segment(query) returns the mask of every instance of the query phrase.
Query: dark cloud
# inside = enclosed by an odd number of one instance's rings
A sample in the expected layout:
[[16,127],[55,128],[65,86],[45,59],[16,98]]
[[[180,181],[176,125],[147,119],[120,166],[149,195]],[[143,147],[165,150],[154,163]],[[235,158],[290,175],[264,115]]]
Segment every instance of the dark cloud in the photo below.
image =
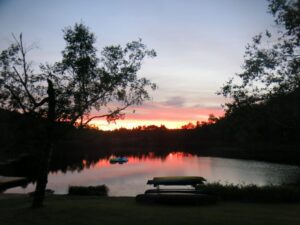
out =
[[222,109],[222,105],[221,104],[217,105],[209,105],[201,104],[198,104],[194,105],[190,108],[208,109],[214,110],[218,110]]
[[168,99],[168,100],[164,102],[164,105],[169,106],[183,107],[186,101],[183,97],[179,96],[175,96]]

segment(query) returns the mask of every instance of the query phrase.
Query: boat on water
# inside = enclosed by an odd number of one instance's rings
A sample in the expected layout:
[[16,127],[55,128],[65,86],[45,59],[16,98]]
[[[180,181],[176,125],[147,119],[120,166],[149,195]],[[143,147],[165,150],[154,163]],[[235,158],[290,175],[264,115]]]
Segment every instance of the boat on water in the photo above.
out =
[[116,158],[112,158],[109,160],[111,164],[119,163],[120,164],[127,163],[128,162],[128,158],[124,157],[114,157]]

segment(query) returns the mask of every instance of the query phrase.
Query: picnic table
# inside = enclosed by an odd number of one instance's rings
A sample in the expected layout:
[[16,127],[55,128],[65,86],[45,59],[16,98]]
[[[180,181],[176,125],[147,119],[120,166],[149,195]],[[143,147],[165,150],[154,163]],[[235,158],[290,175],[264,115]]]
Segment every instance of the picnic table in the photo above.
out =
[[208,194],[204,193],[200,190],[196,189],[159,189],[159,185],[176,186],[190,185],[196,188],[196,186],[202,184],[206,181],[203,177],[195,176],[175,176],[171,177],[155,177],[151,180],[148,180],[147,184],[158,188],[156,190],[154,189],[146,190],[144,194],[140,194],[136,196],[136,201],[143,203],[151,203],[174,204],[194,204],[199,205],[214,204],[217,202],[217,198]]

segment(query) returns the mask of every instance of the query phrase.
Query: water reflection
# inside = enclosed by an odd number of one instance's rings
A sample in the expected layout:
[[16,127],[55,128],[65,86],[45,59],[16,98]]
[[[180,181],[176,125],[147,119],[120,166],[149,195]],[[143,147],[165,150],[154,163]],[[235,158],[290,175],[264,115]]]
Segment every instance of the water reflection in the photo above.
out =
[[[73,185],[82,185],[84,186],[105,184],[109,187],[111,196],[133,196],[144,191],[150,187],[146,185],[147,180],[157,176],[203,176],[210,182],[218,181],[222,183],[247,184],[256,184],[261,185],[270,184],[291,183],[295,182],[300,176],[300,172],[299,167],[295,166],[245,160],[241,160],[199,156],[188,153],[180,152],[174,152],[158,155],[152,152],[146,154],[124,155],[129,161],[125,164],[110,164],[110,158],[119,156],[117,155],[110,155],[92,160],[88,157],[82,159],[78,162],[60,167],[57,163],[53,164],[49,176],[48,188],[53,189],[58,194],[63,194],[67,192],[68,186]],[[25,193],[34,190],[34,184],[29,184],[25,189],[19,188],[10,189],[6,192],[12,192]]]

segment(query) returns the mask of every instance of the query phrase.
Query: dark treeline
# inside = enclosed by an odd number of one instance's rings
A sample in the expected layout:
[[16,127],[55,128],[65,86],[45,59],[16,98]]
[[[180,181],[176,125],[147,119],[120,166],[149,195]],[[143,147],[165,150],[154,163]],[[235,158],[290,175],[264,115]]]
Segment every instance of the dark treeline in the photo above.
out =
[[[299,102],[300,92],[298,88],[295,92],[285,95],[274,97],[265,103],[249,107],[242,107],[235,111],[220,118],[211,117],[208,122],[197,123],[194,128],[185,125],[186,129],[168,130],[163,126],[159,127],[155,126],[141,127],[130,130],[124,128],[113,131],[103,131],[90,128],[80,129],[62,124],[57,125],[56,147],[53,156],[52,170],[67,170],[67,168],[61,168],[59,162],[70,162],[66,165],[80,165],[84,159],[91,164],[112,154],[123,155],[133,154],[140,155],[153,152],[160,156],[172,151],[183,151],[203,155],[252,159],[300,164],[300,143],[299,134],[300,120],[299,113],[300,107]],[[10,158],[26,154],[38,155],[40,148],[44,145],[46,132],[44,122],[39,119],[1,110],[1,131],[0,137],[1,145],[1,157]],[[60,140],[61,133],[66,134]]]
[[169,130],[163,126],[159,127],[154,126],[142,127],[131,130],[122,129],[115,131],[107,132],[103,132],[101,136],[104,137],[103,143],[107,147],[114,149],[135,149],[139,151],[149,149],[152,151],[160,151],[163,149],[188,151],[202,155],[210,155],[226,157],[232,157],[273,161],[287,163],[300,163],[300,134],[299,130],[300,126],[300,88],[290,93],[273,95],[269,100],[259,104],[248,105],[240,107],[228,112],[221,118],[210,117],[208,122],[197,123],[194,127],[190,125],[184,126],[187,129]]
[[[129,130],[123,129],[107,132],[90,130],[84,132],[93,133],[93,135],[85,134],[86,138],[90,138],[89,142],[113,151],[127,151],[144,152],[151,151],[155,152],[164,151],[186,151],[202,155],[209,155],[227,157],[232,157],[273,161],[285,163],[300,163],[300,134],[299,130],[300,126],[300,88],[290,93],[275,95],[264,103],[239,107],[231,112],[227,112],[224,117],[218,118],[211,116],[208,122],[197,123],[193,129],[188,129],[169,130],[162,126],[161,127],[151,126]],[[190,128],[193,126],[186,126],[186,128]],[[77,140],[81,140],[78,136]]]
[[[9,165],[8,159],[31,157],[27,162],[38,175],[33,207],[40,207],[43,202],[49,169],[55,172],[58,161],[71,162],[66,166],[78,169],[86,163],[92,164],[99,158],[112,154],[146,154],[150,152],[161,154],[170,151],[180,151],[191,152],[202,155],[255,159],[300,164],[299,142],[300,78],[300,0],[269,0],[268,12],[272,14],[278,29],[276,33],[267,31],[254,36],[252,42],[246,46],[242,71],[231,78],[221,87],[219,94],[231,99],[225,106],[225,116],[221,118],[210,117],[207,123],[199,123],[194,127],[189,125],[177,130],[169,130],[164,127],[149,126],[145,129],[121,130],[106,132],[86,127],[93,118],[105,117],[109,121],[114,121],[123,117],[123,112],[128,106],[140,104],[149,98],[147,88],[156,89],[156,85],[146,78],[138,78],[137,73],[140,69],[144,58],[157,56],[154,50],[148,50],[141,40],[128,43],[124,48],[112,46],[104,48],[102,58],[96,58],[95,37],[83,23],[64,29],[64,38],[67,47],[63,50],[63,60],[52,65],[45,64],[40,66],[41,74],[34,73],[25,57],[27,51],[24,47],[21,34],[10,47],[1,52],[0,63],[0,109],[6,109],[0,111],[0,148],[1,166]],[[99,115],[90,115],[93,109],[105,109],[112,102],[120,102],[119,106],[107,114]]]
[[[60,85],[56,84],[57,104],[57,120],[53,116],[50,127],[45,116],[45,108],[36,108],[45,101],[36,101],[32,98],[40,92],[40,83],[36,84],[33,94],[28,93],[26,83],[21,82],[21,86],[25,84],[23,92],[17,92],[21,95],[16,99],[15,85],[15,79],[8,79],[19,74],[7,71],[10,62],[12,67],[23,65],[11,55],[20,53],[22,49],[22,35],[20,35],[19,48],[13,46],[1,53],[3,79],[1,80],[2,90],[0,105],[9,111],[0,110],[0,155],[1,159],[6,159],[31,156],[37,158],[29,163],[33,165],[43,158],[46,162],[42,164],[45,172],[54,149],[51,169],[55,171],[58,162],[63,161],[80,169],[85,159],[88,164],[93,164],[98,159],[113,154],[130,154],[141,155],[153,152],[158,155],[163,155],[170,151],[182,151],[205,155],[274,161],[284,163],[295,163],[300,164],[300,112],[300,12],[299,0],[287,1],[269,0],[268,10],[273,16],[278,29],[276,33],[266,31],[253,37],[253,41],[246,46],[242,71],[231,78],[222,86],[219,94],[231,99],[225,106],[225,115],[220,118],[210,117],[208,121],[194,125],[188,124],[181,129],[175,130],[169,130],[164,127],[151,126],[129,130],[123,129],[105,132],[90,128],[84,128],[90,120],[83,122],[85,113],[89,113],[92,106],[98,108],[112,99],[111,98],[99,100],[101,102],[83,109],[78,108],[86,97],[79,98],[75,105],[69,104],[70,96],[61,93],[71,93],[77,96],[77,92],[73,93],[73,82],[70,83],[70,90],[59,90]],[[90,77],[102,71],[97,84],[104,87],[109,87],[112,96],[124,103],[124,107],[119,108],[106,117],[109,121],[121,118],[121,111],[129,105],[137,104],[150,97],[144,88],[149,85],[155,88],[150,81],[137,78],[136,74],[140,67],[142,59],[146,56],[155,56],[155,52],[147,50],[144,44],[140,42],[133,42],[124,49],[106,48],[112,54],[116,52],[126,52],[130,49],[142,49],[136,57],[130,57],[138,60],[131,63],[127,62],[119,66],[120,77],[124,76],[123,70],[130,74],[125,76],[125,81],[130,83],[133,77],[135,81],[134,90],[142,90],[132,99],[117,88],[111,88],[111,82],[115,85],[117,78],[117,87],[126,87],[121,79],[97,67],[97,63],[91,63],[90,70],[76,75],[80,76],[85,75],[86,79],[71,78],[77,80],[91,81]],[[97,62],[93,45],[95,40],[93,35],[83,24],[76,24],[73,29],[68,29],[64,37],[67,42],[66,52],[73,49],[67,46],[77,46],[76,42],[87,38],[91,41],[90,46],[93,51],[86,49],[90,56],[91,62]],[[60,82],[59,75],[51,82],[48,76],[42,78],[50,84],[42,88],[48,92],[48,110],[50,108],[50,92],[53,93],[53,82]],[[67,54],[64,62],[67,69],[79,62],[83,69],[87,67],[86,62],[79,59],[68,58],[71,54]],[[84,31],[88,36],[79,40],[69,39],[70,35],[80,31]],[[88,90],[79,90],[82,96],[88,95],[99,96],[99,93],[93,93]],[[114,65],[114,57],[109,57],[106,65]],[[26,81],[29,75],[25,69],[24,76]],[[25,106],[19,101],[24,98],[29,100],[24,101]],[[133,63],[135,68],[126,68]],[[40,176],[46,179],[46,172]],[[70,113],[79,109],[79,113]],[[99,91],[107,90],[100,87]],[[75,109],[68,109],[71,105]],[[16,113],[23,111],[23,115]],[[41,100],[46,96],[40,96]],[[28,79],[33,81],[37,79]]]
[[[300,163],[300,134],[299,130],[300,126],[300,87],[292,92],[287,94],[273,95],[268,101],[259,104],[243,106],[226,113],[224,117],[217,119],[215,123],[197,129],[199,137],[205,136],[210,140],[223,144],[223,146],[234,147],[239,150],[232,156],[291,163]],[[224,150],[225,157],[228,154]]]
[[[241,108],[220,118],[211,117],[207,122],[198,123],[193,126],[184,126],[185,129],[170,130],[162,126],[156,126],[140,127],[130,130],[124,128],[113,131],[103,131],[92,128],[76,128],[62,123],[56,124],[56,143],[50,167],[51,172],[80,171],[95,164],[101,159],[107,159],[112,155],[133,155],[137,157],[144,157],[148,156],[164,158],[171,151],[181,151],[200,155],[262,160],[284,163],[300,164],[300,144],[299,133],[300,121],[299,117],[300,103],[300,92],[298,88],[297,91],[286,95],[282,95],[272,98],[268,102],[250,107]],[[46,121],[31,116],[0,110],[0,141],[1,145],[0,152],[1,161],[0,168],[0,174],[8,176],[25,176],[35,182],[38,172],[38,165],[41,149],[46,143]],[[19,159],[14,162],[9,159]]]

